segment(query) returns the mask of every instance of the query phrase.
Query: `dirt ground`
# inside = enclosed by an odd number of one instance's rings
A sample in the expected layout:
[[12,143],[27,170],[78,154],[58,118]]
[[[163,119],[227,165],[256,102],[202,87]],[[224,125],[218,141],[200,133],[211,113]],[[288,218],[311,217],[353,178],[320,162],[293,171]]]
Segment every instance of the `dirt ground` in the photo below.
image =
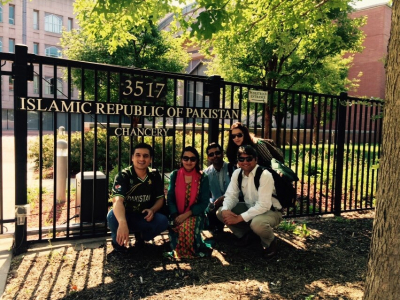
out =
[[3,299],[251,299],[362,299],[374,211],[359,213],[346,213],[341,217],[328,216],[324,217],[291,220],[298,224],[307,224],[304,232],[311,235],[301,237],[282,228],[276,230],[279,249],[278,255],[270,261],[265,261],[260,256],[262,250],[258,239],[246,248],[237,248],[233,246],[234,238],[229,230],[214,237],[207,231],[203,232],[206,238],[213,238],[216,244],[211,258],[176,260],[164,257],[162,253],[168,250],[168,235],[162,235],[139,251],[132,247],[126,254],[114,253],[109,240],[93,244],[54,245],[40,244],[33,247],[26,253],[13,258]]

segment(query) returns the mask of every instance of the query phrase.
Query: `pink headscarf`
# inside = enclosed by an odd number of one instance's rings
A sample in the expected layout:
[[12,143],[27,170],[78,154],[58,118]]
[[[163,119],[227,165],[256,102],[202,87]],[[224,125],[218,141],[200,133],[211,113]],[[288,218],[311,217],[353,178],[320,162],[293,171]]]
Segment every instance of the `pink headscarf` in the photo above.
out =
[[[199,191],[199,189],[201,174],[199,174],[195,168],[189,172],[185,170],[186,169],[182,167],[178,170],[175,185],[175,192],[177,209],[179,214],[185,213],[190,210],[191,206],[196,202]],[[191,189],[190,194],[189,205],[185,208],[186,190],[185,176],[192,176]]]

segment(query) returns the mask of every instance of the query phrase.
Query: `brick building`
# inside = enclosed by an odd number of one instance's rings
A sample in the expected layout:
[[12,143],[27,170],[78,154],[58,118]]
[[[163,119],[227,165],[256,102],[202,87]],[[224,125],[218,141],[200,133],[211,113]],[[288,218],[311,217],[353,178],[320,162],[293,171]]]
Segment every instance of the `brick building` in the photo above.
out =
[[[28,52],[45,56],[58,57],[62,57],[61,49],[59,45],[60,40],[63,30],[70,30],[77,27],[73,12],[73,6],[74,0],[14,0],[6,4],[0,4],[0,52],[5,52],[14,53],[16,44],[24,44],[28,46]],[[13,129],[13,105],[14,89],[12,77],[3,76],[1,88],[2,100],[2,129]],[[43,95],[48,96],[54,94],[54,89],[52,85],[54,73],[52,67],[45,67],[43,71]],[[34,80],[28,87],[28,94],[34,96],[39,96],[39,76],[35,75]],[[63,83],[61,78],[57,78],[58,86],[58,93],[62,94],[68,87]],[[10,70],[11,66],[6,64],[2,66],[3,70]]]
[[351,15],[354,17],[367,16],[367,24],[361,29],[365,32],[366,36],[365,40],[363,44],[365,48],[362,53],[355,54],[353,65],[349,71],[349,78],[355,78],[361,70],[363,74],[360,79],[359,87],[356,92],[350,92],[349,95],[354,96],[364,96],[384,99],[385,85],[386,74],[385,74],[384,61],[386,57],[391,25],[391,8],[386,4],[380,4],[378,5],[369,6],[358,10]]

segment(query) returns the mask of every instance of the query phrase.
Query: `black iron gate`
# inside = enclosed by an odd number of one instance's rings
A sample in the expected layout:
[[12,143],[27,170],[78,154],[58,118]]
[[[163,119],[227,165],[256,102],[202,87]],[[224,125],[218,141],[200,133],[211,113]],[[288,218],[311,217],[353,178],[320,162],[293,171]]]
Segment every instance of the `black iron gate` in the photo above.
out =
[[[204,168],[207,163],[204,151],[208,143],[218,141],[225,150],[227,143],[227,132],[233,122],[241,121],[257,136],[264,135],[266,118],[272,121],[267,134],[280,144],[285,155],[286,163],[298,173],[300,180],[297,184],[298,200],[296,209],[287,212],[289,216],[314,215],[373,208],[377,177],[377,164],[380,152],[382,102],[347,97],[345,93],[337,96],[282,90],[263,91],[262,87],[226,82],[218,76],[208,77],[177,74],[44,57],[27,53],[26,46],[17,46],[15,54],[1,54],[1,78],[11,76],[14,81],[15,192],[15,206],[30,206],[30,214],[25,225],[15,225],[16,247],[22,251],[28,241],[41,241],[89,237],[107,234],[108,187],[117,171],[129,164],[133,145],[139,140],[152,144],[156,153],[152,166],[159,169],[167,182],[169,172],[178,167],[180,151],[186,145],[194,145],[199,151]],[[248,101],[253,91],[261,91],[261,103]],[[60,182],[60,168],[65,165],[67,172],[65,188]],[[33,176],[33,184],[28,187],[28,182]],[[28,161],[32,169],[28,170]]]

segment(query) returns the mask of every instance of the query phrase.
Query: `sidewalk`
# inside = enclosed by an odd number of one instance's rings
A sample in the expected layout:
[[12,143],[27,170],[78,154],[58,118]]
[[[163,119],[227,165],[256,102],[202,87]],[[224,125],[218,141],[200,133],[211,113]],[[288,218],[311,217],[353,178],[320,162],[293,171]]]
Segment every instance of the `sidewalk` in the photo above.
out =
[[[3,194],[3,220],[15,219],[15,166],[14,135],[11,135],[11,131],[3,131],[2,144],[3,147],[2,152],[3,184],[3,190],[1,191]],[[6,283],[12,257],[12,253],[13,235],[15,230],[14,223],[3,223],[3,235],[0,235],[0,300],[3,295]],[[37,185],[37,180],[34,179],[33,172],[33,166],[28,163],[27,185],[30,187]],[[44,179],[42,182],[43,187],[51,191],[54,187],[53,179]],[[36,135],[28,135],[28,144],[30,138]],[[70,184],[74,185],[74,181]]]
[[[14,136],[7,132],[2,138],[2,144],[3,148],[2,151],[3,185],[2,183],[3,189],[1,192],[3,193],[3,220],[15,219],[15,165]],[[0,296],[3,294],[6,282],[12,256],[12,252],[11,250],[13,242],[14,227],[14,223],[3,223],[3,235],[0,235]],[[33,169],[28,164],[28,186],[32,184],[33,176]],[[43,183],[47,187],[53,184],[52,180]]]
[[[2,156],[3,180],[3,219],[13,219],[15,216],[15,173],[14,150],[14,136],[7,135],[2,137],[2,143],[3,147],[2,151],[3,157]],[[12,252],[11,250],[13,241],[14,223],[3,223],[3,230],[4,236],[0,236],[0,295],[2,296],[4,291],[10,266],[12,256]]]

